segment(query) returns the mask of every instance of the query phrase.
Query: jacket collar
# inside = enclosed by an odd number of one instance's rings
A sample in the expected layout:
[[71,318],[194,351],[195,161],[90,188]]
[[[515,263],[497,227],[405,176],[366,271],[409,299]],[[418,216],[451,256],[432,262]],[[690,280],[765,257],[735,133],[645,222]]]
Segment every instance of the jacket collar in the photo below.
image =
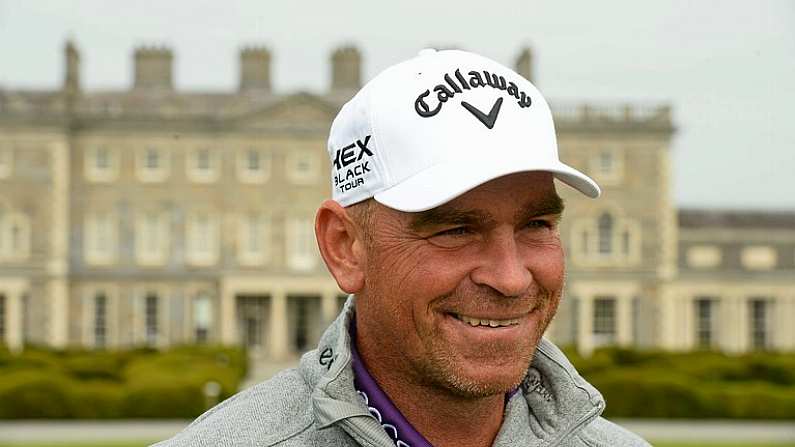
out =
[[[502,427],[494,445],[510,445],[521,438],[526,445],[528,439],[536,439],[552,445],[600,415],[605,405],[604,400],[599,392],[579,375],[573,366],[558,348],[548,340],[542,338],[526,376],[521,385],[522,392],[513,396],[507,405]],[[355,314],[355,297],[351,294],[338,317],[322,335],[317,349],[302,356],[299,368],[311,390],[312,405],[319,428],[324,428],[341,421],[369,434],[382,433],[384,437],[377,440],[391,442],[388,436],[372,416],[354,388],[351,361],[351,339],[348,329]]]

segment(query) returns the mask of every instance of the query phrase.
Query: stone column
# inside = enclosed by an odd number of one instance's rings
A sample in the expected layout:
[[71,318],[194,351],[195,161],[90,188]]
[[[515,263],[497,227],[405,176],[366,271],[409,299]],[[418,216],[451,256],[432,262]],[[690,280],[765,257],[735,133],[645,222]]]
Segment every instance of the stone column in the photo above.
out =
[[50,227],[50,256],[46,271],[50,276],[48,287],[48,296],[50,301],[48,342],[54,348],[64,348],[68,342],[69,298],[67,280],[68,274],[69,236],[70,232],[69,221],[70,194],[69,190],[70,180],[70,142],[67,135],[63,140],[56,141],[50,146],[52,177],[52,221]]
[[578,328],[577,347],[579,352],[583,355],[588,356],[594,351],[593,338],[593,298],[589,295],[579,294],[577,299],[579,300],[579,308],[578,317],[579,315]]
[[22,296],[21,291],[15,290],[6,296],[6,319],[5,324],[6,330],[5,339],[8,349],[12,352],[17,353],[21,351],[23,347],[23,333],[22,310]]
[[48,288],[50,301],[49,318],[49,344],[55,348],[64,348],[68,343],[69,300],[68,289],[65,281],[61,279],[51,280]]
[[219,297],[220,319],[219,317],[220,341],[223,345],[234,345],[239,343],[237,326],[236,303],[236,295],[233,289],[222,283]]
[[273,360],[282,360],[288,355],[288,332],[287,323],[288,319],[287,310],[287,296],[285,291],[281,289],[273,290],[271,297],[269,335],[269,341],[270,355]]
[[745,341],[748,337],[747,325],[745,321],[745,309],[746,301],[740,295],[729,295],[722,300],[722,304],[726,304],[726,310],[720,313],[724,316],[721,326],[721,338],[723,339],[724,347],[728,352],[738,353],[743,351],[747,345]]
[[323,292],[321,299],[321,307],[322,317],[324,325],[327,325],[334,321],[338,314],[337,301],[337,297],[338,293],[336,289],[328,289]]
[[632,326],[632,296],[621,295],[616,297],[616,340],[618,345],[624,347],[631,346],[633,341]]
[[677,302],[675,292],[666,286],[661,292],[658,301],[660,312],[660,324],[659,343],[662,348],[672,350],[680,347],[679,339],[677,341],[677,332],[674,323],[676,321],[675,314]]

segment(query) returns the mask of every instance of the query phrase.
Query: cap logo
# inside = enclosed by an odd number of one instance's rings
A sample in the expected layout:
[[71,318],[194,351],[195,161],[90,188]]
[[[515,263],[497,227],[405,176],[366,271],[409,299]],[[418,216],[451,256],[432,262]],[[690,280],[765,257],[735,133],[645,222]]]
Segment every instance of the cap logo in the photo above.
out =
[[503,100],[502,96],[496,101],[488,115],[485,114],[481,111],[465,101],[461,101],[461,105],[475,116],[479,120],[489,129],[493,128],[498,114],[501,107]]
[[342,192],[364,185],[366,175],[371,172],[371,167],[368,159],[362,159],[366,156],[371,158],[374,154],[368,147],[372,135],[367,135],[363,141],[358,139],[354,142],[336,151],[333,162],[336,172],[334,175],[334,186]]
[[[419,95],[415,101],[415,111],[422,117],[432,117],[439,113],[446,102],[457,94],[473,88],[488,87],[505,91],[516,99],[519,106],[525,109],[531,105],[531,98],[524,91],[520,91],[518,87],[514,82],[506,81],[505,77],[485,71],[468,71],[468,80],[461,72],[459,68],[454,71],[455,80],[448,72],[444,76],[444,82],[437,85],[433,88],[438,104],[433,108],[426,102],[426,98],[431,95],[431,90],[427,90]],[[461,104],[491,130],[502,103],[500,100],[487,116],[467,103]]]

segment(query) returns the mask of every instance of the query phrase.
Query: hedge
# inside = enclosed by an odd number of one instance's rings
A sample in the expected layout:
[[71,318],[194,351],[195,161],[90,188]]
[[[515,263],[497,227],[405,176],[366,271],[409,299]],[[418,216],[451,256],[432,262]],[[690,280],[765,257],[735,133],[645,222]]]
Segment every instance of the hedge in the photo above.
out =
[[795,420],[795,353],[754,353],[734,356],[716,352],[671,353],[660,351],[637,351],[615,348],[596,350],[591,357],[583,358],[571,349],[567,349],[567,354],[582,375],[602,393],[607,403],[605,415],[609,417],[690,418],[729,418]]
[[115,418],[192,418],[201,414],[212,402],[208,402],[203,392],[205,384],[211,381],[219,383],[221,390],[219,401],[235,393],[244,377],[247,369],[246,354],[240,349],[213,347],[180,347],[165,352],[143,349],[109,352],[69,351],[56,352],[38,348],[27,349],[17,356],[0,349],[0,419],[60,418],[102,419]]

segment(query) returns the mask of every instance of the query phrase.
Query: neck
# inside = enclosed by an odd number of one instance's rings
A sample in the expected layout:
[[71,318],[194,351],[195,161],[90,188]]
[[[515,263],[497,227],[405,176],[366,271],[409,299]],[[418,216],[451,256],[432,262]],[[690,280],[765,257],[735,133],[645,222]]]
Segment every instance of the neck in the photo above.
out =
[[359,332],[356,340],[359,353],[370,374],[406,419],[420,433],[435,447],[456,446],[464,447],[491,446],[502,424],[505,400],[504,394],[475,398],[459,396],[444,388],[420,381],[402,373],[403,359],[385,355],[384,347],[369,346]]

